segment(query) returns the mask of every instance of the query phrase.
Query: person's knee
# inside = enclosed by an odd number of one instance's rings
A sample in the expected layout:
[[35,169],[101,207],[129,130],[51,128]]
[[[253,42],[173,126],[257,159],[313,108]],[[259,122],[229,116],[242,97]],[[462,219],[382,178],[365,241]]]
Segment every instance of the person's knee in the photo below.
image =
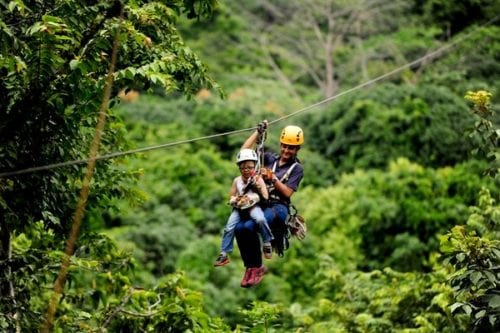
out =
[[271,220],[267,220],[268,225],[273,228],[281,226],[281,225],[285,223],[277,216]]
[[241,234],[245,229],[242,225],[242,223],[240,223],[236,225],[233,231],[237,235]]
[[251,225],[247,223],[241,222],[243,223],[239,223],[235,226],[234,231],[236,235],[249,233],[252,229],[251,230]]
[[256,219],[255,221],[259,226],[263,226],[263,225],[267,224],[267,220],[264,218],[260,219]]

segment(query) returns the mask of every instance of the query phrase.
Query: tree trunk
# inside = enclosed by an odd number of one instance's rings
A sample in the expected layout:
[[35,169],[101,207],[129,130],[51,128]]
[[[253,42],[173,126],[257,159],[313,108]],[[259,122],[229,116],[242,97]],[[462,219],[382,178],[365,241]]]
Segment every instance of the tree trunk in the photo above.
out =
[[3,262],[5,266],[3,273],[0,279],[0,296],[3,302],[7,301],[11,304],[6,305],[9,310],[6,314],[7,318],[11,318],[11,323],[15,323],[16,330],[11,330],[8,332],[14,332],[19,333],[21,332],[19,324],[19,314],[16,308],[15,291],[12,276],[11,262],[12,254],[12,245],[10,232],[5,221],[3,221],[0,227],[0,262]]

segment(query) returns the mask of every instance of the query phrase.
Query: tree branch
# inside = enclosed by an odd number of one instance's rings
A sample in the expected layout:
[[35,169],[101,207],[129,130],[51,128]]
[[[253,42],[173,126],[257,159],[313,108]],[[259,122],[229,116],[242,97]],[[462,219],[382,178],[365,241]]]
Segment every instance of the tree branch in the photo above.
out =
[[266,36],[262,33],[258,39],[267,61],[277,76],[284,84],[289,91],[294,97],[299,98],[299,96],[292,83],[289,79],[283,72],[275,61],[269,51],[267,40]]
[[119,305],[114,309],[106,320],[105,320],[100,329],[101,332],[104,332],[106,327],[107,327],[115,316],[119,313],[123,313],[131,316],[138,317],[146,318],[154,316],[160,313],[160,311],[153,311],[151,310],[161,304],[162,299],[161,298],[161,294],[157,294],[157,301],[148,307],[148,311],[143,313],[134,311],[127,310],[123,309],[128,302],[130,298],[138,289],[131,287],[126,295],[122,299]]
[[102,332],[106,331],[104,329],[108,326],[111,321],[122,309],[129,300],[135,290],[134,288],[130,288],[129,291],[122,299],[119,306],[114,309],[114,310],[106,320],[105,320],[100,329],[101,333]]

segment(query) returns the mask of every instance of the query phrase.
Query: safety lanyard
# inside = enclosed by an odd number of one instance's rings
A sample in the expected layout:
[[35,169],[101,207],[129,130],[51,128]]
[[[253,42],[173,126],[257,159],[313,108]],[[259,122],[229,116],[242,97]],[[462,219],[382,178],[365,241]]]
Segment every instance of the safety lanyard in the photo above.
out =
[[267,134],[266,130],[260,133],[257,139],[257,146],[256,150],[257,156],[257,161],[255,171],[256,169],[257,174],[260,174],[260,170],[264,165],[264,143],[266,139],[267,135]]

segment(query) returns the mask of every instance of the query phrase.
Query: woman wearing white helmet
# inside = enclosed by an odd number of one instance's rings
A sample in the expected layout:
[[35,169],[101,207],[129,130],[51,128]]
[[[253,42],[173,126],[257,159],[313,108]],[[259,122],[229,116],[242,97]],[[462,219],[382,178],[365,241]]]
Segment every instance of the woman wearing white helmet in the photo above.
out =
[[[286,231],[286,220],[289,212],[290,198],[297,189],[303,177],[303,168],[296,156],[304,140],[303,130],[297,126],[286,126],[280,133],[280,154],[273,154],[267,151],[264,155],[264,164],[265,168],[261,169],[261,174],[268,188],[269,194],[268,203],[264,210],[265,217],[275,237],[274,246],[278,254],[282,255],[284,250],[284,239]],[[267,248],[261,249],[255,223],[251,220],[246,220],[235,226],[235,234],[242,258],[246,268],[245,274],[241,283],[241,287],[248,287],[260,283],[266,270],[262,263],[262,249],[267,256]],[[259,130],[256,130],[243,144],[242,149],[252,148],[256,143],[259,136]],[[259,128],[267,128],[267,120],[259,124]]]
[[264,246],[268,251],[266,258],[271,258],[271,246],[272,234],[264,216],[262,209],[257,204],[260,200],[260,196],[264,200],[268,200],[268,192],[262,177],[255,175],[255,167],[258,160],[256,152],[252,149],[241,149],[237,156],[237,162],[241,175],[234,178],[230,192],[230,198],[229,202],[233,207],[232,211],[228,219],[225,227],[221,244],[221,251],[213,266],[223,266],[230,262],[228,254],[233,251],[234,230],[236,225],[244,218],[250,218],[258,225]]

